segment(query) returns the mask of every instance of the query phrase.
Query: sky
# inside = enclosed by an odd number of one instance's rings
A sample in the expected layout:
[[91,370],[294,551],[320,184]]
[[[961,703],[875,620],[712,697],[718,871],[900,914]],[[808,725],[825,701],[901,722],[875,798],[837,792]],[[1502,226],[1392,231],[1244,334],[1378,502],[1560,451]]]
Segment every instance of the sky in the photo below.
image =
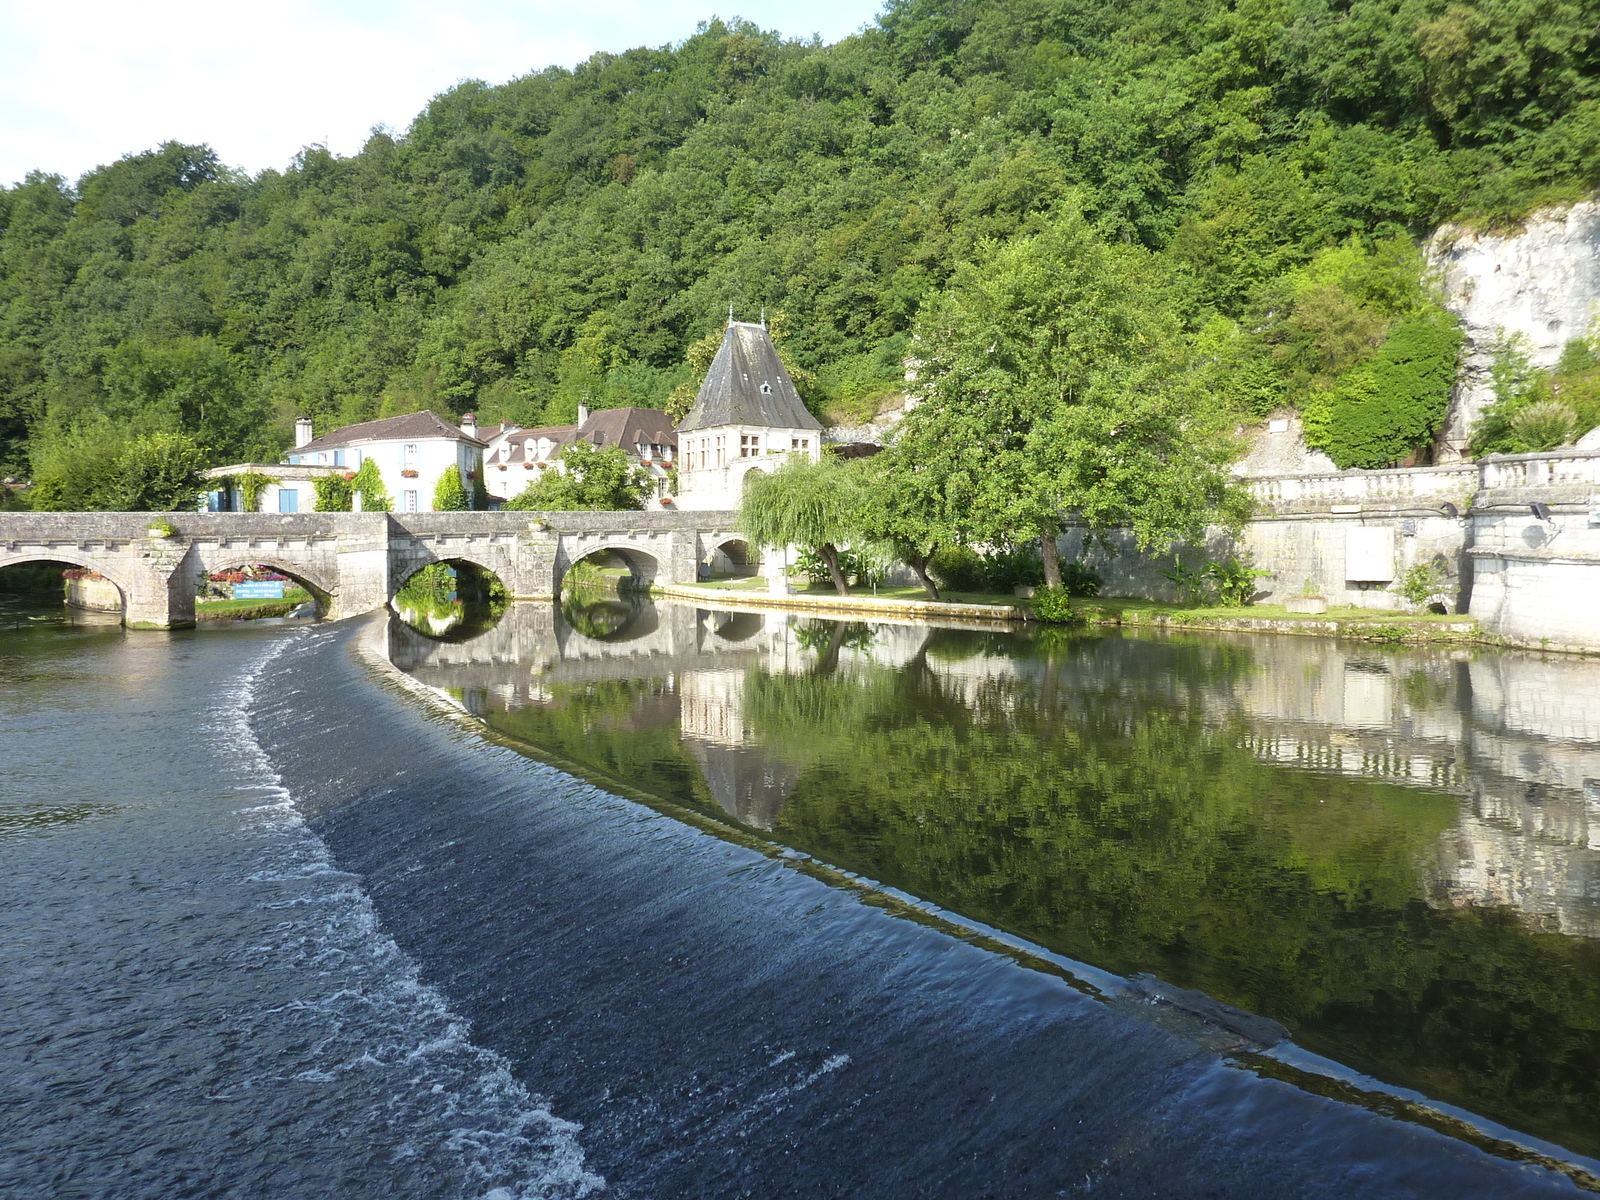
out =
[[470,77],[499,83],[553,64],[571,67],[593,53],[682,41],[701,20],[738,15],[789,37],[841,39],[870,22],[880,10],[879,0],[740,0],[736,10],[720,0],[430,0],[279,0],[271,6],[168,0],[84,0],[60,7],[31,0],[0,0],[0,185],[17,182],[32,169],[76,179],[91,168],[170,140],[211,145],[225,163],[251,172],[286,166],[303,145],[326,144],[338,155],[357,152],[374,126],[402,132],[431,97]]

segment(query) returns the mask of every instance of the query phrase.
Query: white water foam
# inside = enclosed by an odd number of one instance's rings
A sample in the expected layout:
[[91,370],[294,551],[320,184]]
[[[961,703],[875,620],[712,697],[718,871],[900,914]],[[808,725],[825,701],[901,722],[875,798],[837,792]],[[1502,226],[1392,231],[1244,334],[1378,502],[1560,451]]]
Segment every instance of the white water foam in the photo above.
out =
[[237,954],[235,965],[248,970],[293,970],[298,999],[275,1011],[241,1015],[247,1024],[292,1028],[297,1051],[283,1056],[277,1080],[361,1098],[365,1123],[392,1147],[390,1162],[426,1164],[429,1174],[459,1179],[459,1194],[489,1200],[572,1200],[605,1190],[605,1179],[586,1169],[577,1124],[557,1117],[514,1078],[504,1057],[472,1044],[468,1022],[451,1012],[443,997],[420,980],[417,966],[383,930],[358,877],[339,869],[322,839],[309,829],[250,728],[247,714],[262,676],[290,641],[277,642],[239,681],[237,692],[220,707],[208,730],[231,755],[237,793],[260,800],[237,810],[240,836],[254,842],[255,867],[243,881],[261,889],[260,905],[279,914],[268,939]]

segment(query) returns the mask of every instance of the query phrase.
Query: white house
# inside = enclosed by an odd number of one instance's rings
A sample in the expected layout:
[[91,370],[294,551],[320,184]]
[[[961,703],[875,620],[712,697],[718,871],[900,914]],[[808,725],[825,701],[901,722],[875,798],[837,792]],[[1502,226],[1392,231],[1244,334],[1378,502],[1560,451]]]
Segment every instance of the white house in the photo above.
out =
[[565,472],[562,456],[565,447],[577,441],[587,441],[597,446],[621,446],[655,481],[655,492],[646,506],[652,510],[671,506],[671,473],[676,461],[677,434],[665,412],[635,407],[600,410],[591,414],[580,405],[578,425],[537,427],[498,427],[488,439],[484,456],[484,480],[492,501],[507,502],[547,471]]
[[[375,462],[395,511],[431,511],[435,487],[449,467],[456,466],[465,485],[478,487],[484,443],[477,439],[469,415],[461,428],[426,411],[347,426],[315,438],[310,418],[296,420],[296,444],[282,465],[244,464],[215,468],[204,473],[208,478],[219,479],[253,471],[280,480],[265,490],[259,503],[262,511],[311,511],[314,507],[313,479],[319,475],[356,472],[367,460]],[[224,498],[228,509],[239,507],[235,494]],[[212,493],[213,505],[220,508],[222,493]]]
[[752,472],[772,470],[789,455],[802,454],[816,462],[821,454],[822,427],[819,421],[806,409],[763,324],[730,321],[720,347],[691,410],[677,428],[679,453],[679,507],[694,510],[737,509],[746,477]]

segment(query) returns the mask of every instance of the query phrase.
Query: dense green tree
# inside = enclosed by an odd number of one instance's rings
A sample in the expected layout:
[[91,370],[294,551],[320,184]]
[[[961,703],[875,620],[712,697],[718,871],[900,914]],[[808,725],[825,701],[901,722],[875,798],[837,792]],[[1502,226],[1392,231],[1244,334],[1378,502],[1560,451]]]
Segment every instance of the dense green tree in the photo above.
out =
[[157,432],[189,435],[213,463],[270,457],[287,444],[296,414],[330,425],[423,409],[532,423],[571,420],[577,405],[680,404],[697,368],[689,348],[720,329],[728,309],[785,314],[784,354],[815,408],[853,420],[897,393],[908,336],[920,311],[981,244],[1035,235],[1069,193],[1100,236],[1169,257],[1172,297],[1193,329],[1218,315],[1242,329],[1252,410],[1274,390],[1300,405],[1373,356],[1400,315],[1324,280],[1308,291],[1284,282],[1332,247],[1412,240],[1449,216],[1501,221],[1600,184],[1597,0],[1348,0],[1085,3],[1080,0],[893,0],[875,25],[832,46],[787,41],[745,23],[709,22],[676,45],[597,55],[572,70],[549,67],[496,87],[468,81],[433,99],[401,138],[379,133],[349,159],[310,146],[283,168],[245,179],[223,168],[207,147],[168,143],[67,181],[39,172],[0,192],[0,471],[37,473],[106,419],[127,438]]
[[975,261],[959,265],[949,286],[919,314],[915,351],[924,401],[907,416],[898,440],[898,472],[932,510],[931,522],[961,532],[965,540],[1004,545],[1040,539],[1047,586],[1061,585],[1056,539],[1068,514],[1098,532],[1115,525],[1132,526],[1142,549],[1164,549],[1174,541],[1195,539],[1211,520],[1239,521],[1246,510],[1225,468],[1234,448],[1223,430],[1223,411],[1199,382],[1182,326],[1168,301],[1161,270],[1147,251],[1104,243],[1081,216],[1068,210],[1035,236],[984,245]]
[[577,441],[563,447],[560,460],[563,470],[547,470],[508,503],[509,509],[531,511],[609,511],[642,510],[655,487],[653,479],[621,446],[597,447],[587,441]]

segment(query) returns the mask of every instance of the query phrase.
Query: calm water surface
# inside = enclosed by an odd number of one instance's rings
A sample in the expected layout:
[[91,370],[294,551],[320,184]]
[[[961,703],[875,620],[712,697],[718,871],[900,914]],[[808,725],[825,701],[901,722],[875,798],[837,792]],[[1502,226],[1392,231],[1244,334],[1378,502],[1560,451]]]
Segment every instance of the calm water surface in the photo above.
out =
[[616,601],[566,613],[521,606],[479,637],[441,645],[396,622],[389,635],[392,660],[507,735],[587,771],[726,820],[1072,958],[1125,976],[1149,973],[1283,1023],[1300,1047],[1589,1155],[1600,1155],[1600,663],[1573,657],[1390,649],[1310,638],[1070,636],[851,623]]

